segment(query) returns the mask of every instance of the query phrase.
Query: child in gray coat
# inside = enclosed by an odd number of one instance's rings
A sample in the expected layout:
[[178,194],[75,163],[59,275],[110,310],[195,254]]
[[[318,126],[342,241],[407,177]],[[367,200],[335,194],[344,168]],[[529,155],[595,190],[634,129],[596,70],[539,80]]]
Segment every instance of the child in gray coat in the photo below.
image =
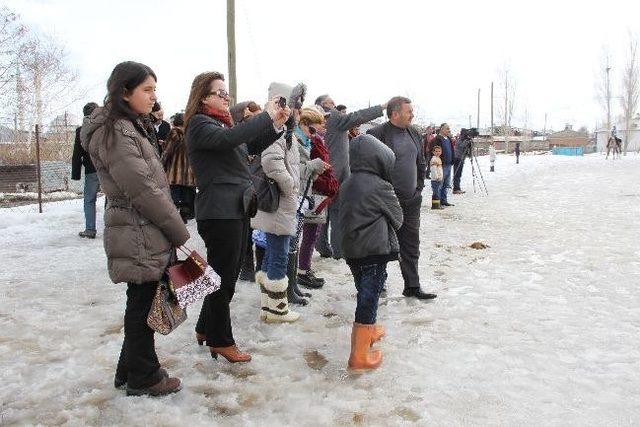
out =
[[352,332],[349,368],[357,370],[377,368],[383,359],[380,350],[371,351],[370,346],[384,335],[384,328],[376,323],[379,296],[387,277],[386,266],[389,261],[398,260],[399,242],[396,234],[403,222],[402,210],[391,183],[391,176],[395,161],[394,152],[372,135],[360,135],[351,140],[349,152],[351,175],[340,187],[340,218],[343,254],[353,274],[357,292],[357,304]]

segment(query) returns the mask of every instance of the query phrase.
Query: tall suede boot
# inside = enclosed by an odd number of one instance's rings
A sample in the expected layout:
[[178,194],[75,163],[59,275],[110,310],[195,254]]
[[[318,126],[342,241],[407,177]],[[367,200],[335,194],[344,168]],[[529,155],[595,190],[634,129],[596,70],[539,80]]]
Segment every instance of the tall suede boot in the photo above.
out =
[[308,300],[303,297],[309,297],[311,294],[304,294],[299,290],[297,282],[297,264],[298,260],[297,255],[297,251],[293,253],[289,253],[288,260],[287,274],[288,286],[287,291],[288,299],[289,303],[303,306],[308,304]]
[[378,368],[382,362],[382,354],[380,350],[371,350],[372,335],[375,329],[375,325],[367,325],[354,322],[353,325],[351,339],[351,352],[348,364],[349,369],[357,372],[360,371],[374,369]]
[[268,307],[268,296],[266,288],[264,286],[264,282],[267,276],[265,272],[258,270],[255,274],[255,282],[259,285],[260,289],[260,320],[265,321]]
[[301,317],[299,313],[289,310],[289,306],[287,298],[287,293],[288,281],[286,277],[278,280],[272,280],[265,276],[264,281],[264,286],[267,296],[267,306],[265,320],[266,323],[291,323],[297,321]]

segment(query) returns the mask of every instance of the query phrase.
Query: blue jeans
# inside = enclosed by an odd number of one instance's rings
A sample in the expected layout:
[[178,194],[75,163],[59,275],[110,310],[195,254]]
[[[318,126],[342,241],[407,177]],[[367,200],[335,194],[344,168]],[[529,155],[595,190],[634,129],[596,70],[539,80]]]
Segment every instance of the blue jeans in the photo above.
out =
[[440,195],[440,191],[442,183],[441,181],[433,181],[432,179],[431,183],[432,193],[432,200],[439,200]]
[[266,251],[263,260],[262,267],[262,271],[266,272],[269,280],[279,280],[285,278],[287,275],[288,261],[289,248],[291,236],[286,235],[282,236],[269,233],[265,233],[267,242]]
[[386,262],[369,265],[350,265],[357,291],[357,305],[355,313],[355,323],[371,325],[376,323],[379,296],[385,284],[387,276],[386,267]]
[[84,199],[85,230],[90,231],[96,231],[96,202],[99,185],[99,181],[97,173],[90,173],[85,175],[83,195]]
[[452,165],[443,165],[443,178],[442,185],[440,189],[440,198],[441,204],[447,203],[447,190],[450,186],[451,182],[451,173]]

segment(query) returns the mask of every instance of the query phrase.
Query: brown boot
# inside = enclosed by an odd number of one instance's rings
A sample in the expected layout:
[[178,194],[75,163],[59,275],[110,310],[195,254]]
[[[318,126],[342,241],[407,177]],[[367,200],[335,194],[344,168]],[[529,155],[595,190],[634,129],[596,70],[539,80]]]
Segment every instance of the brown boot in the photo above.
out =
[[372,335],[375,329],[375,325],[367,325],[354,322],[351,337],[351,352],[348,364],[349,369],[356,371],[375,369],[379,367],[382,361],[382,354],[380,350],[370,350]]
[[140,396],[144,395],[155,396],[161,396],[177,392],[181,390],[182,386],[180,378],[170,377],[167,376],[162,378],[160,382],[150,387],[139,389],[135,389],[127,386],[127,396]]
[[210,351],[212,358],[217,359],[218,354],[222,356],[231,363],[244,362],[248,362],[251,360],[251,356],[249,354],[240,352],[236,345],[225,347],[210,347]]
[[378,324],[375,325],[371,335],[371,345],[378,341],[383,337],[386,335],[385,330],[383,326]]

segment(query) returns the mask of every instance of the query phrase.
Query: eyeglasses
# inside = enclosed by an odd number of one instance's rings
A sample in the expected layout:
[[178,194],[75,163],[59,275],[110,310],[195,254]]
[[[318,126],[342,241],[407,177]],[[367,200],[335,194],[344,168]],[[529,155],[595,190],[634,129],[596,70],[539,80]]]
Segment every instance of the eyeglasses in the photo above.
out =
[[206,95],[208,96],[215,95],[223,99],[229,99],[230,97],[230,95],[226,90],[222,89],[218,89],[220,90],[210,92]]

